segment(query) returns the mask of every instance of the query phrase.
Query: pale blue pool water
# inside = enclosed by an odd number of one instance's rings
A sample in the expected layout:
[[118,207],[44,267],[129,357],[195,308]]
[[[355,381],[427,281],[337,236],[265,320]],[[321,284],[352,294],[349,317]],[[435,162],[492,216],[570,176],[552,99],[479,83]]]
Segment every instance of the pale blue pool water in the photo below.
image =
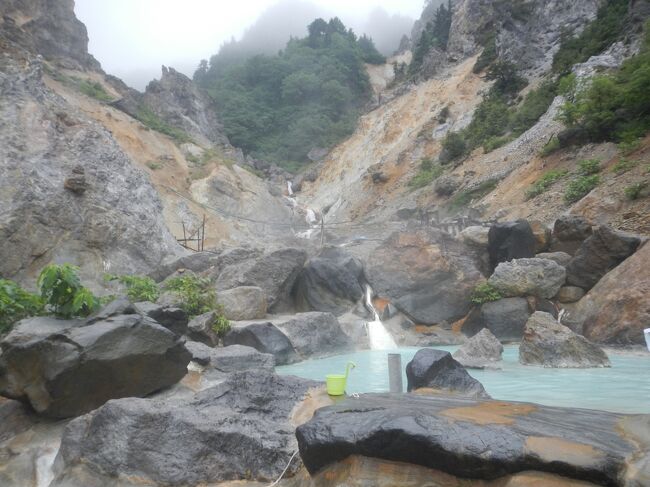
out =
[[[529,402],[549,405],[604,410],[628,413],[650,413],[650,354],[608,354],[613,367],[601,369],[553,369],[519,365],[517,345],[505,346],[503,357],[502,370],[467,370],[471,375],[480,381],[494,399]],[[347,393],[388,392],[388,376],[387,353],[401,353],[403,369],[419,348],[402,348],[394,351],[363,351],[289,365],[275,368],[278,373],[284,375],[294,375],[305,378],[323,381],[327,373],[344,373],[346,362],[353,361],[358,366],[349,375]],[[434,347],[435,348],[452,352],[458,347]],[[404,373],[403,382],[406,390],[406,378]]]

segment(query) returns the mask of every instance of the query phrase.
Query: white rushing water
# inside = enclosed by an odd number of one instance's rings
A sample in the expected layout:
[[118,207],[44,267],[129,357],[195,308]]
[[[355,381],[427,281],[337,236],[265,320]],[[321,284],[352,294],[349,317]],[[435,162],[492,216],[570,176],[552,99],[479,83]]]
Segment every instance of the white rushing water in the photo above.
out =
[[374,320],[366,324],[368,333],[370,348],[373,350],[384,350],[398,348],[393,338],[383,324],[372,302],[373,291],[370,286],[366,286],[366,298],[365,303],[367,307],[373,314]]
[[294,195],[292,182],[291,181],[287,181],[287,189],[289,197]]

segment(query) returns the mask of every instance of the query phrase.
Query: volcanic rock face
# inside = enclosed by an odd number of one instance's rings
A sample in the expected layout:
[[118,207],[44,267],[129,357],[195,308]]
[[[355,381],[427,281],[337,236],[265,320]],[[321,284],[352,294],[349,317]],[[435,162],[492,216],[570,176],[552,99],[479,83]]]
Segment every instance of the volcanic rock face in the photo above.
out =
[[519,341],[523,335],[523,331],[530,314],[528,301],[524,298],[520,297],[512,297],[482,304],[478,309],[473,310],[463,325],[462,331],[470,336],[474,335],[483,329],[487,329],[499,340],[506,342],[515,341]]
[[483,280],[475,259],[473,250],[442,232],[430,229],[408,232],[394,233],[370,255],[366,268],[366,275],[376,295],[390,299],[391,303],[418,324],[434,325],[444,321],[452,322],[465,316],[470,311],[470,298],[475,286]]
[[311,312],[307,313],[301,313],[283,318],[274,318],[273,323],[287,336],[298,353],[305,359],[349,352],[354,349],[352,341],[343,331],[336,317],[330,313]]
[[[368,394],[357,398],[349,398],[333,406],[318,410],[311,421],[299,427],[296,432],[302,460],[312,475],[352,455],[358,455],[420,465],[466,479],[497,479],[507,475],[532,471],[545,472],[566,477],[565,483],[542,478],[538,483],[515,483],[511,485],[572,485],[570,481],[584,481],[599,485],[645,485],[650,477],[650,467],[647,461],[649,428],[646,416],[639,417],[596,411],[538,406],[529,404],[471,400],[457,397],[437,397],[410,395]],[[450,478],[451,483],[435,483],[423,485],[464,485]]]
[[234,323],[231,329],[224,338],[224,345],[243,345],[251,347],[263,353],[267,353],[273,355],[278,365],[284,365],[297,361],[298,357],[294,348],[287,336],[271,323],[244,323],[238,324]]
[[488,282],[504,296],[534,296],[548,299],[554,297],[565,282],[566,272],[564,268],[551,260],[545,259],[532,258],[530,259],[517,259],[499,264]]
[[546,367],[561,368],[609,367],[610,363],[607,356],[600,347],[590,342],[584,337],[573,332],[569,328],[558,323],[550,314],[542,312],[535,312],[527,322],[522,341],[519,350],[519,361],[525,365],[537,365]]
[[0,344],[0,391],[5,396],[27,402],[40,414],[56,418],[77,416],[93,409],[114,398],[145,395],[176,383],[186,374],[190,356],[181,341],[170,331],[138,314],[117,316],[85,326],[81,322],[57,320],[49,318],[35,318],[21,321]]
[[243,286],[220,292],[217,297],[219,304],[223,306],[223,311],[224,315],[227,319],[237,321],[264,318],[267,310],[267,298],[264,292],[261,288],[253,286]]
[[426,388],[470,397],[485,398],[489,397],[481,383],[469,375],[460,363],[453,359],[449,352],[426,348],[418,351],[406,367],[406,372],[408,383],[407,390],[410,392],[417,389]]
[[491,333],[489,329],[484,328],[464,344],[453,354],[453,358],[466,368],[484,368],[495,367],[495,363],[502,360],[503,347],[500,341]]
[[[297,447],[291,415],[296,407],[319,383],[289,376],[280,377],[267,370],[252,370],[233,374],[224,382],[201,392],[188,401],[180,399],[125,399],[112,401],[87,415],[76,419],[66,428],[56,463],[58,474],[52,486],[63,487],[88,486],[82,472],[99,472],[107,478],[137,478],[156,485],[202,485],[246,478],[269,482],[279,477]],[[287,475],[294,475],[300,462],[292,462]]]
[[489,239],[488,248],[490,259],[490,263],[493,270],[499,263],[511,261],[513,259],[529,258],[534,257],[536,248],[536,241],[530,224],[524,220],[515,222],[499,223],[492,226],[489,231],[488,238]]

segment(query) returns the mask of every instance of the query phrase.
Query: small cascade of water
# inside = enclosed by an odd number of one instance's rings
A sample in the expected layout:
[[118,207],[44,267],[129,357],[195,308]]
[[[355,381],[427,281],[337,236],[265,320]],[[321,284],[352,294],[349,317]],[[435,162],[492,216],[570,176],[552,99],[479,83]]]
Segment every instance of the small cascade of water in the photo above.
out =
[[317,218],[315,213],[313,209],[309,208],[307,208],[306,213],[306,220],[308,224],[313,225],[317,222]]
[[384,350],[398,348],[393,338],[383,324],[372,302],[373,292],[369,285],[366,288],[365,304],[369,310],[373,315],[374,320],[366,324],[368,333],[370,348],[373,350]]
[[287,186],[288,196],[290,196],[290,197],[294,195],[292,182],[291,181],[287,181]]

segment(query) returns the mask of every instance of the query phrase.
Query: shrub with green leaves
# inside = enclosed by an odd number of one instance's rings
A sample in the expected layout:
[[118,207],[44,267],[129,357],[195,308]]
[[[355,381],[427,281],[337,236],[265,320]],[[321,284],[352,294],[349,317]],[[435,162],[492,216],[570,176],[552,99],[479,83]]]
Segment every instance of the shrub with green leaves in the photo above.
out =
[[465,139],[461,133],[453,132],[448,132],[442,142],[442,151],[440,155],[440,162],[444,164],[464,156],[469,150]]
[[483,144],[484,153],[486,154],[511,142],[515,138],[509,134],[504,136],[494,136],[486,140]]
[[216,294],[209,279],[201,278],[195,275],[185,275],[169,279],[165,284],[164,288],[176,294],[181,301],[181,308],[185,310],[190,316],[195,316],[219,309],[216,298]]
[[540,152],[540,157],[546,157],[557,151],[561,148],[559,140],[556,136],[553,136],[545,145]]
[[635,160],[631,160],[624,157],[621,157],[617,163],[612,166],[612,171],[618,174],[624,173],[632,169],[638,165],[639,161]]
[[78,273],[79,268],[68,264],[59,265],[51,264],[43,269],[38,278],[37,283],[42,299],[46,305],[56,316],[68,319],[77,316],[87,316],[97,309],[100,303],[90,290],[82,286]]
[[191,142],[190,137],[184,131],[172,126],[166,122],[157,115],[149,108],[144,105],[140,105],[136,114],[136,118],[147,127],[170,137],[179,143],[184,143]]
[[565,170],[551,170],[544,173],[526,192],[526,200],[531,199],[543,193],[556,182],[561,179],[565,177],[569,172]]
[[466,207],[475,200],[482,198],[496,188],[499,181],[492,179],[480,183],[477,187],[460,192],[453,198],[449,204],[449,208],[453,211]]
[[633,201],[638,199],[643,196],[644,191],[648,186],[648,181],[643,181],[638,183],[637,183],[625,188],[624,193],[627,199]]
[[493,34],[488,35],[485,41],[483,50],[477,59],[476,63],[473,67],[473,73],[477,74],[481,72],[489,66],[493,62],[497,59],[498,55],[496,45],[496,34],[492,33]]
[[107,93],[102,84],[98,82],[84,79],[77,78],[73,78],[77,87],[80,91],[88,96],[104,102],[109,102],[113,101],[113,97]]
[[475,304],[482,304],[499,300],[503,297],[497,289],[487,282],[476,285],[471,297],[471,302]]
[[9,331],[14,323],[24,318],[41,314],[43,311],[43,303],[40,296],[29,292],[25,290],[16,283],[10,280],[0,279],[0,333],[4,333]]
[[600,178],[598,174],[587,176],[580,176],[570,182],[565,193],[565,202],[569,203],[573,203],[578,201],[588,194],[591,191],[600,184]]
[[230,331],[231,327],[229,320],[223,315],[223,311],[219,307],[218,312],[215,316],[215,319],[211,326],[212,330],[220,337],[224,336]]
[[578,172],[580,175],[587,176],[599,173],[601,169],[600,161],[596,159],[589,159],[587,160],[583,160],[579,161],[578,166]]
[[443,169],[439,164],[434,164],[430,159],[426,158],[421,161],[419,171],[408,183],[411,188],[418,189],[427,186],[437,179],[443,172]]
[[159,287],[155,281],[148,277],[133,275],[124,275],[120,276],[112,275],[107,275],[106,279],[110,281],[117,281],[125,286],[128,298],[133,302],[141,302],[143,301],[156,302],[159,297],[160,293]]

